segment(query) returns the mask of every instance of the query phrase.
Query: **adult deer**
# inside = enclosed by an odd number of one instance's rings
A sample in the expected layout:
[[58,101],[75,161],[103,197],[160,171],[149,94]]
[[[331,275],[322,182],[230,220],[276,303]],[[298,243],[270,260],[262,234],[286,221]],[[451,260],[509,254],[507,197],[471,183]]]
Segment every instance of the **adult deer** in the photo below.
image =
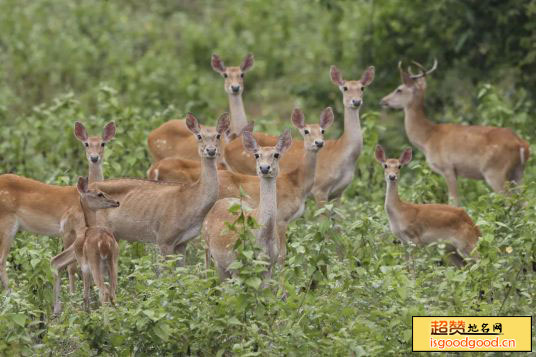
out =
[[[81,266],[84,286],[84,307],[89,311],[89,295],[92,277],[99,290],[99,299],[102,304],[109,302],[115,305],[115,295],[117,284],[117,273],[119,253],[119,247],[112,232],[108,228],[97,225],[96,210],[119,207],[119,203],[100,191],[88,188],[88,178],[79,177],[77,188],[80,198],[80,203],[86,227],[83,235],[77,238],[73,244],[58,255],[51,259],[54,275],[54,314],[59,315],[61,311],[60,293],[61,283],[58,272],[76,260]],[[108,275],[110,283],[110,289],[104,284],[104,275]]]
[[108,123],[104,127],[102,136],[89,136],[87,130],[81,122],[75,122],[74,133],[75,137],[84,145],[86,157],[89,165],[89,183],[92,183],[96,181],[103,181],[103,176],[102,165],[105,147],[115,136],[116,128],[114,121]]
[[[312,193],[317,203],[322,203],[332,199],[340,197],[345,189],[353,180],[356,161],[362,151],[363,141],[359,117],[359,112],[363,102],[364,89],[371,84],[374,78],[375,70],[372,66],[365,70],[360,80],[347,81],[343,79],[341,72],[333,65],[330,72],[332,82],[338,86],[343,95],[344,115],[344,133],[338,140],[327,140],[323,150],[319,153]],[[240,148],[236,140],[225,146],[225,162],[234,171],[251,175],[255,174],[255,166],[250,154]],[[295,169],[302,164],[303,146],[300,142],[296,141],[289,150],[281,161],[280,166],[282,172],[287,172]],[[254,133],[256,140],[263,145],[275,145],[277,138],[261,133]]]
[[106,193],[116,200],[121,202],[121,206],[113,210],[104,210],[99,213],[105,218],[117,239],[130,241],[151,242],[158,245],[163,255],[177,253],[184,254],[188,242],[199,234],[203,219],[218,197],[218,179],[216,162],[220,154],[220,147],[223,133],[229,128],[229,115],[225,113],[219,117],[216,128],[200,127],[197,118],[192,114],[187,114],[186,125],[197,141],[198,154],[201,158],[202,165],[200,180],[190,185],[161,183],[136,179],[123,179],[109,180],[93,183],[94,187]]
[[[329,106],[321,114],[319,124],[306,124],[303,112],[298,109],[293,110],[291,121],[303,137],[304,153],[302,160],[303,164],[288,172],[280,174],[277,178],[277,200],[278,204],[277,215],[277,229],[280,242],[280,263],[284,262],[286,254],[286,230],[289,223],[302,215],[305,207],[305,200],[313,188],[317,157],[324,144],[324,131],[332,125],[334,119],[333,110]],[[260,180],[258,176],[245,175],[221,169],[218,173],[219,179],[219,199],[236,197],[240,197],[240,187],[247,195],[244,201],[253,206],[258,206],[260,199]],[[194,161],[176,158],[166,158],[152,165],[148,172],[148,178],[162,181],[186,183],[194,182],[199,179],[200,171],[199,163]]]
[[529,144],[518,136],[510,129],[485,126],[473,126],[453,124],[437,124],[427,119],[424,109],[424,96],[426,89],[426,82],[425,77],[437,68],[437,60],[430,70],[426,70],[420,65],[414,62],[421,70],[419,74],[413,74],[402,69],[400,61],[399,66],[402,84],[390,94],[383,98],[381,102],[382,106],[397,109],[403,109],[405,116],[404,122],[407,135],[411,143],[423,152],[431,169],[445,178],[450,196],[456,204],[460,205],[457,189],[457,176],[475,179],[484,179],[495,192],[504,192],[506,182],[510,180],[519,185],[521,181],[525,164],[529,157]]
[[[186,120],[170,120],[151,132],[148,137],[148,148],[155,161],[157,161],[167,157],[176,156],[187,159],[199,161],[195,140],[191,135],[189,130],[186,124]],[[243,128],[247,126],[247,120],[242,99],[242,95],[244,88],[244,74],[253,67],[254,62],[254,58],[252,54],[248,54],[239,67],[226,67],[218,55],[213,54],[211,60],[212,68],[224,77],[224,89],[228,95],[231,118],[230,130],[225,137],[229,139],[238,136]]]
[[[403,151],[399,159],[387,159],[383,148],[377,144],[375,152],[376,159],[382,164],[387,185],[385,203],[385,208],[388,218],[391,232],[403,242],[419,245],[424,245],[443,240],[448,242],[464,257],[469,256],[478,243],[480,232],[478,228],[473,222],[464,209],[444,204],[415,204],[402,201],[399,196],[397,187],[401,167],[406,165],[411,161],[412,155],[411,147]],[[463,263],[462,259],[457,254],[453,261]]]
[[[255,231],[256,242],[268,257],[269,265],[264,278],[271,277],[272,268],[279,256],[279,242],[276,228],[277,206],[277,197],[276,178],[279,173],[279,159],[290,146],[292,141],[288,128],[279,138],[275,147],[259,147],[251,133],[245,130],[242,135],[245,148],[255,156],[257,171],[260,182],[260,194],[258,206],[249,212],[249,216],[254,217],[260,228]],[[229,269],[230,264],[235,260],[234,245],[238,238],[235,233],[226,229],[225,222],[232,222],[237,218],[228,211],[230,207],[241,202],[235,198],[226,198],[217,201],[206,216],[203,225],[203,235],[207,244],[206,263],[208,268],[210,257],[214,259],[219,276],[223,280],[229,277],[232,273]]]

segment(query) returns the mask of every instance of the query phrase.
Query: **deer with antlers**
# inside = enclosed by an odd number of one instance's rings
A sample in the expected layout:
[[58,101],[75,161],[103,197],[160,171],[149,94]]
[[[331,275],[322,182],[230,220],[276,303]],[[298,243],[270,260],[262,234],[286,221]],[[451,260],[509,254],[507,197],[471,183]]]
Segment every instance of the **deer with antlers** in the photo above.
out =
[[[84,307],[89,312],[89,295],[92,278],[99,290],[99,299],[102,304],[109,302],[115,305],[115,295],[117,284],[117,273],[119,253],[119,246],[116,241],[113,234],[108,228],[97,225],[97,210],[119,207],[119,202],[114,200],[103,192],[88,187],[88,178],[79,177],[77,188],[80,198],[80,205],[84,216],[85,228],[83,235],[77,238],[74,243],[58,255],[51,259],[54,275],[54,314],[59,315],[61,311],[60,293],[61,283],[59,272],[76,260],[81,265],[84,287]],[[109,275],[110,289],[105,285],[104,280],[105,275]]]
[[[120,179],[108,180],[94,183],[93,187],[104,192],[116,200],[121,202],[121,206],[117,209],[100,211],[101,216],[108,222],[117,239],[131,241],[148,242],[157,243],[163,256],[177,253],[184,254],[188,242],[199,234],[204,217],[218,198],[218,187],[217,160],[220,155],[222,136],[229,127],[229,116],[226,112],[218,119],[216,128],[201,127],[196,117],[192,114],[187,114],[186,125],[197,142],[196,146],[202,163],[200,179],[192,184],[179,184],[163,183],[138,179]],[[179,263],[184,264],[184,258]]]
[[[242,99],[244,87],[244,74],[254,66],[254,58],[252,54],[248,54],[239,67],[230,66],[226,67],[221,59],[218,55],[213,54],[211,61],[212,68],[224,78],[224,88],[228,96],[231,119],[230,130],[226,132],[226,139],[230,140],[237,137],[240,133],[248,124]],[[197,153],[195,138],[192,137],[186,123],[186,120],[170,120],[151,132],[148,137],[148,148],[154,160],[157,161],[167,157],[177,156],[181,158],[199,161],[199,157]]]
[[[288,128],[279,138],[277,144],[273,147],[259,147],[256,142],[251,132],[246,131],[242,133],[244,147],[254,155],[260,183],[259,205],[247,214],[254,218],[261,227],[255,231],[256,242],[268,257],[269,261],[269,267],[264,278],[271,278],[272,268],[279,256],[279,240],[277,236],[276,222],[277,216],[277,189],[276,178],[279,173],[279,160],[293,142]],[[233,222],[237,218],[229,212],[229,208],[236,204],[240,204],[240,200],[233,198],[226,198],[217,201],[207,215],[203,224],[202,234],[207,244],[206,253],[206,263],[208,268],[211,256],[214,261],[221,280],[230,277],[232,273],[229,269],[230,264],[235,260],[234,247],[237,237],[236,233],[226,229],[225,222]]]
[[[473,222],[464,209],[444,204],[418,204],[408,203],[401,200],[398,193],[398,181],[401,168],[409,163],[412,157],[412,152],[411,148],[404,150],[399,159],[386,159],[385,150],[378,144],[375,151],[376,160],[384,167],[384,174],[387,185],[385,203],[385,208],[388,218],[391,232],[403,242],[418,245],[424,245],[443,240],[451,244],[455,249],[454,253],[458,253],[467,258],[477,245],[480,235],[479,229]],[[461,265],[463,261],[460,256],[455,256],[454,261]]]
[[[302,215],[305,207],[305,201],[313,187],[318,153],[322,150],[325,142],[324,137],[325,130],[331,126],[334,120],[333,110],[329,106],[321,113],[319,124],[306,124],[303,112],[295,108],[291,117],[291,121],[303,137],[304,153],[302,160],[303,164],[288,172],[280,174],[277,178],[277,200],[278,204],[277,217],[277,227],[280,244],[280,263],[284,262],[286,254],[286,230],[289,223]],[[177,158],[166,158],[152,165],[148,172],[148,178],[168,182],[192,183],[199,179],[200,170],[198,162]],[[254,206],[258,205],[260,198],[260,192],[259,188],[260,180],[257,176],[245,175],[226,170],[219,170],[219,199],[240,197],[240,187],[247,195],[245,199],[246,203]]]
[[[373,66],[369,67],[362,75],[360,80],[347,81],[343,79],[341,72],[333,65],[330,72],[332,82],[337,85],[343,95],[344,115],[344,133],[338,140],[327,140],[323,149],[318,155],[314,186],[312,192],[316,202],[320,204],[332,199],[338,198],[351,182],[354,176],[355,166],[356,161],[362,151],[363,139],[360,123],[359,112],[362,105],[365,88],[371,84],[374,78],[375,70]],[[236,140],[225,146],[225,162],[233,171],[251,175],[255,174],[255,167],[251,154],[241,148]],[[280,163],[281,172],[287,172],[295,169],[300,165],[303,154],[303,145],[296,140]],[[254,137],[262,145],[275,145],[277,138],[261,133],[255,132]]]
[[437,60],[429,71],[424,69],[422,65],[414,62],[421,70],[418,74],[411,73],[410,69],[403,71],[401,61],[399,67],[402,83],[399,87],[382,99],[381,106],[404,110],[404,121],[406,133],[411,143],[423,152],[431,169],[445,178],[450,196],[456,204],[460,206],[460,201],[457,191],[457,176],[475,179],[483,179],[496,192],[504,192],[506,181],[513,181],[516,185],[521,182],[525,165],[529,157],[529,144],[514,133],[511,129],[486,126],[473,126],[453,124],[436,124],[428,119],[424,110],[424,96],[426,89],[426,76],[434,71],[437,67]]

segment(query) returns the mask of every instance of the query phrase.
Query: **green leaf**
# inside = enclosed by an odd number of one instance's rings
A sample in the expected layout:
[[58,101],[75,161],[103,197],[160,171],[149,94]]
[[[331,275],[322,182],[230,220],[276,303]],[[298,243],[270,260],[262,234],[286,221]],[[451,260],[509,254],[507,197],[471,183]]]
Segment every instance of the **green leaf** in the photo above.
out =
[[262,281],[260,278],[256,277],[252,277],[250,278],[249,278],[245,281],[246,285],[247,285],[257,290],[259,289],[262,283]]

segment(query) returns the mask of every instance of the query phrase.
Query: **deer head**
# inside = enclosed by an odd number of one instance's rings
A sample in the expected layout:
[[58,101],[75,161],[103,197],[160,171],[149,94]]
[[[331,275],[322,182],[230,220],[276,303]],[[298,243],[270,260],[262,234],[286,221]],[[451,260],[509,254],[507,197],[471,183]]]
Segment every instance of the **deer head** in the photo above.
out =
[[223,76],[225,80],[224,83],[224,88],[227,93],[231,95],[240,95],[243,91],[244,88],[243,81],[245,73],[250,70],[253,66],[254,62],[254,58],[253,54],[247,54],[242,63],[239,67],[226,67],[221,59],[218,55],[214,54],[213,53],[211,61],[212,68]]
[[88,183],[88,177],[79,177],[77,187],[77,189],[82,199],[90,210],[96,210],[110,208],[114,208],[119,207],[120,203],[109,196],[105,193],[96,189],[90,189]]
[[88,136],[87,130],[80,121],[75,122],[74,133],[76,138],[84,144],[86,156],[90,164],[99,164],[102,160],[104,152],[105,145],[114,138],[116,130],[115,124],[113,121],[108,123],[104,127],[102,136]]
[[323,147],[324,143],[324,131],[331,126],[334,120],[334,115],[331,107],[327,107],[321,114],[319,124],[306,124],[305,121],[303,112],[297,108],[292,112],[291,120],[294,125],[300,132],[304,140],[304,146],[306,150],[317,151]]
[[223,135],[229,127],[230,123],[229,114],[225,113],[219,117],[216,128],[204,127],[200,126],[197,118],[192,113],[188,113],[186,117],[186,124],[189,130],[196,136],[198,143],[198,155],[203,158],[215,159],[220,155],[221,149],[221,140]]
[[399,159],[386,159],[385,151],[382,146],[378,144],[376,147],[375,154],[376,160],[380,162],[384,168],[384,175],[387,182],[391,181],[393,182],[397,181],[399,176],[401,167],[408,164],[412,158],[412,148],[406,148],[402,153]]
[[280,136],[275,147],[259,147],[251,132],[245,130],[242,134],[243,144],[246,151],[253,153],[256,160],[256,169],[258,177],[273,178],[279,174],[279,161],[282,154],[292,145],[292,137],[289,129],[286,129]]
[[427,70],[421,65],[413,60],[413,62],[421,71],[417,74],[413,74],[409,66],[406,72],[402,67],[402,62],[399,60],[399,68],[402,84],[397,87],[393,92],[386,96],[381,100],[380,105],[384,107],[388,107],[394,109],[402,109],[408,106],[418,96],[422,97],[426,88],[426,82],[425,77],[437,69],[437,60],[434,60],[434,63],[431,69]]
[[338,86],[343,95],[343,103],[346,108],[353,109],[357,109],[363,104],[363,95],[365,88],[372,83],[375,75],[375,68],[372,66],[365,70],[360,80],[347,81],[343,79],[342,74],[336,66],[331,66],[330,73],[332,83]]

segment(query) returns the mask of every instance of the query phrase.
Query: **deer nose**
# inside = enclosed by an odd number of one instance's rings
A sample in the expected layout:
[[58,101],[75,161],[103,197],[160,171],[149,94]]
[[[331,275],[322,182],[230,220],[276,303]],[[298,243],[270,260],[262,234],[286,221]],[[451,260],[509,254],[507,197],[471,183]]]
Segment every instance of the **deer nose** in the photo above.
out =
[[355,107],[359,107],[361,105],[362,101],[359,99],[352,99],[352,105]]
[[268,165],[261,165],[259,168],[262,174],[268,174],[270,170],[270,166]]
[[207,155],[211,157],[214,157],[216,154],[216,149],[214,148],[207,148],[206,151]]
[[99,156],[91,156],[90,158],[93,163],[97,163],[99,159]]
[[397,177],[395,174],[389,174],[389,178],[391,181],[395,181]]
[[322,148],[324,144],[324,142],[322,141],[315,141],[315,145],[319,148]]
[[240,90],[240,86],[238,85],[233,85],[232,84],[231,89],[233,93],[238,93]]

